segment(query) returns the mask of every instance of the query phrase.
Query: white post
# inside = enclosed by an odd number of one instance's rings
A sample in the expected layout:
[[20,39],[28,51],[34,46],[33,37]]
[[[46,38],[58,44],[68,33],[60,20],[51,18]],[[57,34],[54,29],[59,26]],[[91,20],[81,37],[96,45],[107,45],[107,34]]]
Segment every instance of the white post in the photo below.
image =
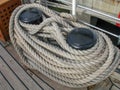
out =
[[76,0],[72,0],[72,15],[76,16],[76,4],[77,4]]

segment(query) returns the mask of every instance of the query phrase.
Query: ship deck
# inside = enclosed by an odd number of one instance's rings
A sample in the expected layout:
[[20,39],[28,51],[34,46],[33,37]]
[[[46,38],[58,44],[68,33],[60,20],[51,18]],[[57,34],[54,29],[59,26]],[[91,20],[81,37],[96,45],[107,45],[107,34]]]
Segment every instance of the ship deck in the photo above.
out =
[[[105,86],[101,88],[101,87],[99,87],[95,89],[94,86],[90,87],[91,88],[86,88],[78,89],[66,87],[59,84],[51,80],[39,72],[35,70],[32,70],[28,68],[23,64],[21,63],[21,59],[19,57],[11,44],[10,43],[8,44],[0,44],[0,90],[109,90],[106,88],[110,85]],[[112,87],[114,88],[110,90],[119,90],[119,89]]]

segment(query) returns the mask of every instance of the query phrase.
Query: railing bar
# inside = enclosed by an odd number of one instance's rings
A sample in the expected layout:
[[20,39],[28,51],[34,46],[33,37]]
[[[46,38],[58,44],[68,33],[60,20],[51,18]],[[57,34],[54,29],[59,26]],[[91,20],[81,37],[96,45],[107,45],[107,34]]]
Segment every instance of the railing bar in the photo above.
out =
[[84,24],[90,27],[98,30],[108,34],[113,36],[117,38],[119,38],[119,36],[115,34],[112,33],[100,28],[90,24],[85,22],[81,20],[79,20],[79,22]]
[[72,15],[75,16],[76,16],[76,0],[72,0]]
[[[114,20],[117,22],[120,22],[120,19],[105,13],[92,9],[91,8],[80,5],[77,5],[78,8],[80,8],[93,12],[106,17]],[[58,0],[56,1],[60,1],[64,3],[72,5],[72,3],[68,1],[64,0]]]

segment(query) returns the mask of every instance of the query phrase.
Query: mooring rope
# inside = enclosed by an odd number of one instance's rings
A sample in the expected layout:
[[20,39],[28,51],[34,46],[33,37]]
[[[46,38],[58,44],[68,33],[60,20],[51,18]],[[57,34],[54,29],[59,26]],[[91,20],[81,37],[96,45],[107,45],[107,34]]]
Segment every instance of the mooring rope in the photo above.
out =
[[[66,38],[68,33],[75,28],[82,27],[87,28],[89,28],[85,26],[74,21],[75,19],[72,15],[66,14],[57,14],[48,8],[38,4],[25,4],[27,5],[22,5],[15,9],[11,17],[9,27],[9,31],[11,40],[15,48],[19,55],[22,59],[24,63],[25,64],[31,68],[35,69],[39,71],[45,75],[53,80],[54,80],[61,84],[66,86],[78,88],[83,87],[87,87],[87,86],[95,84],[105,79],[115,70],[118,65],[120,61],[120,55],[118,49],[113,45],[111,41],[104,33],[94,30],[90,29],[97,35],[97,42],[92,48],[85,50],[77,50],[68,45],[67,41],[66,43]],[[20,14],[25,10],[30,8],[36,8],[44,13],[43,18],[43,22],[38,25],[31,24],[27,24],[20,21],[19,18]]]

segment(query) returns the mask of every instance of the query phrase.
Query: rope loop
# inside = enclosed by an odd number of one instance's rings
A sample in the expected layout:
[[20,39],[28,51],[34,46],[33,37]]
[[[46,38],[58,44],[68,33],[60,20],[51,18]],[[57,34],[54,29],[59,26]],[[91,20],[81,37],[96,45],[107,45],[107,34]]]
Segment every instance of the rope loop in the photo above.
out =
[[[26,4],[20,6],[16,8],[12,14],[9,25],[9,32],[11,40],[17,52],[22,59],[24,63],[25,64],[31,68],[35,69],[39,71],[43,74],[61,84],[70,87],[78,88],[83,87],[87,87],[87,86],[95,84],[105,79],[110,76],[111,73],[115,70],[118,65],[120,61],[120,55],[118,50],[112,43],[108,36],[101,32],[92,29],[82,24],[78,23],[76,18],[71,15],[66,13],[62,13],[58,14],[49,9],[48,8],[38,4]],[[82,27],[90,29],[97,35],[97,42],[92,48],[85,50],[77,50],[68,45],[67,41],[66,40],[68,33],[75,28],[84,28]],[[43,13],[42,18],[43,16],[43,22],[37,25],[33,24],[28,24],[24,23],[19,20],[19,17],[23,11],[28,9],[30,8],[37,8],[37,9],[42,11]]]

